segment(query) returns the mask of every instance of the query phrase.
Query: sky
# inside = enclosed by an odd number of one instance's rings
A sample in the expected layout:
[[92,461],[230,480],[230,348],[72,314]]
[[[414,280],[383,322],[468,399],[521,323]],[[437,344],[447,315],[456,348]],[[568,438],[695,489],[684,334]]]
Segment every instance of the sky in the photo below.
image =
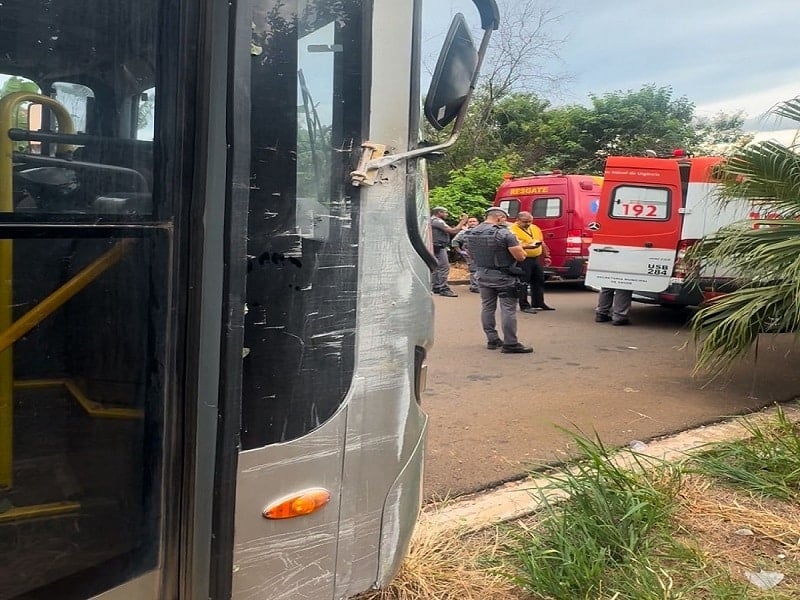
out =
[[[800,95],[800,61],[797,54],[800,25],[800,3],[796,0],[671,0],[667,2],[652,0],[536,0],[563,16],[549,34],[554,38],[566,38],[557,51],[562,64],[554,63],[552,72],[564,72],[571,77],[559,94],[541,93],[555,104],[586,104],[590,93],[601,95],[606,92],[637,90],[648,84],[672,87],[675,97],[685,96],[695,104],[697,116],[711,116],[720,111],[729,113],[743,109],[747,118],[745,130],[773,130],[790,126],[763,115],[778,102]],[[425,21],[423,54],[433,64],[451,16],[461,11],[471,24],[477,24],[477,11],[471,0],[425,0],[423,14]],[[503,3],[516,0],[497,0],[502,9]]]

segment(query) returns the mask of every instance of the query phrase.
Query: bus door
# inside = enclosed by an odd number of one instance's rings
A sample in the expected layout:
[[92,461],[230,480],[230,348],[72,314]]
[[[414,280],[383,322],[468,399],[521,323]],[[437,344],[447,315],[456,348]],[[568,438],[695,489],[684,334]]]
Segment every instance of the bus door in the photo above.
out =
[[[222,152],[195,176],[195,142],[208,134],[197,122],[200,59],[187,49],[197,48],[199,3],[147,0],[34,2],[11,0],[0,3],[0,599],[127,600],[208,596],[213,496],[213,483],[222,295],[212,302],[213,279],[204,276],[202,258],[223,260],[216,248],[201,249],[204,236],[221,239],[224,222],[225,141],[220,137]],[[206,175],[223,184],[215,215],[203,213],[205,203],[198,192]],[[204,581],[192,580],[194,558]],[[200,523],[189,535],[188,523]]]
[[[246,311],[243,327],[240,451],[237,462],[231,588],[236,600],[288,600],[344,598],[389,582],[403,560],[421,503],[421,476],[427,418],[420,405],[424,360],[432,329],[430,272],[418,250],[428,254],[419,237],[415,212],[420,175],[412,161],[400,160],[376,179],[368,173],[374,147],[392,141],[391,157],[378,150],[377,161],[418,154],[418,102],[417,57],[421,15],[419,2],[344,0],[317,3],[309,0],[252,0],[253,11],[236,22],[243,34],[232,73],[243,93],[234,110],[232,128],[236,149],[234,190],[247,193],[246,246]],[[458,97],[472,82],[459,76],[467,59],[480,62],[462,15],[455,16],[436,71]],[[430,92],[431,114],[443,120],[460,105]],[[497,20],[495,3],[475,2],[487,29]]]
[[586,285],[596,288],[606,287],[648,292],[661,292],[667,288],[673,273],[683,220],[683,188],[678,162],[673,160],[629,157],[610,157],[607,162],[600,204],[596,220],[588,225],[593,234],[586,279]]

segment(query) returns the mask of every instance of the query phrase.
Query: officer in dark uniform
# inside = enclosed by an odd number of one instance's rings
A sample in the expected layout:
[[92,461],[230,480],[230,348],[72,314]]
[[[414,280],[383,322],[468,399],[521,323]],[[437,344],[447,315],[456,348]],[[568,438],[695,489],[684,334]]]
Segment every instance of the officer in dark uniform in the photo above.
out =
[[[501,348],[502,353],[531,353],[534,349],[518,342],[516,314],[520,281],[518,276],[523,270],[516,263],[525,260],[526,254],[516,236],[508,230],[505,224],[508,215],[506,211],[497,207],[491,207],[486,212],[484,222],[471,230],[467,234],[469,248],[476,266],[476,280],[480,289],[482,305],[481,316],[482,327],[487,336],[487,349]],[[495,315],[499,299],[503,337],[502,341],[497,333]]]
[[449,213],[444,207],[439,206],[432,209],[431,223],[433,247],[438,266],[432,275],[432,293],[447,297],[458,297],[448,285],[448,278],[450,269],[449,258],[447,250],[450,246],[452,236],[460,232],[468,220],[468,215],[462,214],[461,219],[455,227],[451,227],[446,223]]

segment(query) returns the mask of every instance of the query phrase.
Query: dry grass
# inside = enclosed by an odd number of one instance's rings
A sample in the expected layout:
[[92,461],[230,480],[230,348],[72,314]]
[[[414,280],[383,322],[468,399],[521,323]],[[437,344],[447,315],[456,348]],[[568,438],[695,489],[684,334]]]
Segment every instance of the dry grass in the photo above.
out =
[[[715,569],[729,573],[733,581],[744,582],[744,571],[779,571],[787,576],[773,594],[750,588],[746,598],[800,598],[800,506],[778,500],[759,498],[722,486],[703,476],[687,475],[682,480],[678,497],[680,508],[675,517],[675,539],[700,551],[706,564]],[[488,564],[494,564],[505,541],[494,527],[476,533],[442,530],[430,525],[424,513],[417,526],[408,555],[398,575],[388,589],[360,595],[356,600],[523,600],[531,597],[514,586]],[[539,518],[534,515],[516,524],[529,529]],[[741,535],[742,530],[750,530],[754,535]]]
[[[658,485],[659,489],[668,487],[672,506],[666,515],[669,541],[666,546],[652,546],[656,552],[640,563],[645,572],[636,571],[630,579],[622,569],[614,575],[615,599],[679,598],[697,600],[787,600],[800,598],[800,503],[763,495],[740,484],[735,487],[693,470],[684,470],[685,462],[675,466],[681,476],[668,478],[674,485]],[[388,589],[358,596],[359,600],[528,600],[533,596],[508,581],[508,573],[518,574],[518,555],[508,554],[517,531],[527,532],[537,544],[524,548],[524,559],[537,549],[550,556],[559,552],[558,540],[572,540],[582,549],[587,541],[575,539],[577,530],[572,523],[553,543],[535,532],[545,514],[542,510],[499,530],[492,527],[476,533],[435,526],[434,518],[450,504],[446,498],[422,514],[406,560],[399,574]],[[554,577],[544,567],[531,570],[529,579],[517,578],[535,598],[545,598],[549,592],[566,599],[560,592],[580,589],[580,563],[575,552],[566,552],[570,559],[568,565],[557,564]],[[746,572],[771,571],[782,573],[784,578],[773,590],[760,590],[746,580]],[[791,460],[786,459],[769,473],[789,473],[785,481],[796,482]],[[629,470],[631,465],[615,459],[608,472],[621,476],[617,469]],[[598,512],[590,509],[586,517],[592,524],[598,519]],[[760,456],[756,441],[750,440],[746,448]],[[661,469],[647,470],[657,485]],[[778,442],[764,436],[770,448]],[[565,577],[577,584],[565,588]],[[788,435],[797,435],[793,425]],[[640,501],[637,510],[646,508]]]
[[448,278],[449,281],[463,281],[469,279],[469,273],[468,268],[465,262],[459,261],[460,262],[451,263],[450,268],[450,272]]
[[469,534],[450,531],[445,532],[430,525],[423,514],[417,525],[408,554],[399,573],[387,589],[359,595],[357,600],[509,600],[526,597],[509,582],[494,571],[487,564],[496,554],[501,543],[497,533],[492,530]]
[[[777,500],[752,496],[725,487],[704,477],[690,476],[683,481],[679,498],[681,509],[676,516],[679,533],[690,544],[700,549],[706,559],[728,571],[734,579],[742,579],[744,571],[779,571],[787,576],[778,589],[787,597],[800,597],[800,509],[797,505]],[[749,530],[752,535],[742,533]]]

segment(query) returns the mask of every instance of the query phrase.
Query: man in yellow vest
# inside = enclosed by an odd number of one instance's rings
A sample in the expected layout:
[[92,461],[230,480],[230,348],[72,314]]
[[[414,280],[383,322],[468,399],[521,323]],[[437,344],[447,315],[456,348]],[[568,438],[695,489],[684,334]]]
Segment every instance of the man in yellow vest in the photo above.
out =
[[524,274],[520,277],[522,282],[528,284],[531,298],[529,303],[527,290],[520,294],[519,304],[521,312],[534,313],[540,310],[550,311],[555,309],[547,305],[544,300],[544,285],[545,281],[544,268],[550,263],[549,250],[544,242],[541,229],[532,222],[532,216],[530,212],[523,211],[517,214],[517,221],[510,226],[511,232],[517,237],[526,253],[526,258],[521,264]]

